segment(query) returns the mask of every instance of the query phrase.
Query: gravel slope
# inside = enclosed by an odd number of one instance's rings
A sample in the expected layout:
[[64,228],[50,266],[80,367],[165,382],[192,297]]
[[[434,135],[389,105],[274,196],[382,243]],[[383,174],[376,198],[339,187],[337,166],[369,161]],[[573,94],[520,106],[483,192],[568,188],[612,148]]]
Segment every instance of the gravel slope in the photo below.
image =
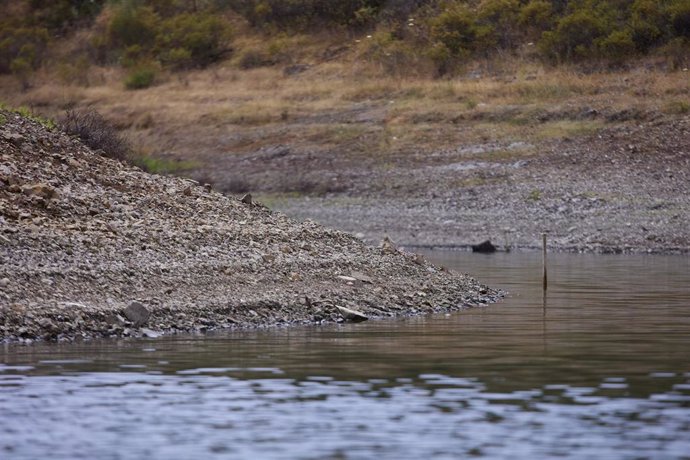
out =
[[62,133],[47,129],[14,113],[2,111],[5,121],[0,127],[0,341],[29,341],[101,336],[157,335],[164,331],[188,331],[224,327],[239,327],[343,321],[345,315],[337,307],[352,308],[372,318],[453,310],[497,300],[499,294],[466,275],[451,274],[393,246],[369,247],[353,236],[310,222],[296,222],[257,203],[244,203],[184,179],[151,175],[97,154]]

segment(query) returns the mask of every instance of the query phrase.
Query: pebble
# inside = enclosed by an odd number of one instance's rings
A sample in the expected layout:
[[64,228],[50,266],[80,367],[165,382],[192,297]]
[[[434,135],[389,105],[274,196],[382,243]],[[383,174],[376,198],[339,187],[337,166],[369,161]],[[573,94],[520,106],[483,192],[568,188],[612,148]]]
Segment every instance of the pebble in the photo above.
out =
[[124,312],[127,319],[133,323],[134,327],[138,327],[144,325],[148,320],[151,314],[149,310],[142,304],[140,302],[134,301],[128,305]]

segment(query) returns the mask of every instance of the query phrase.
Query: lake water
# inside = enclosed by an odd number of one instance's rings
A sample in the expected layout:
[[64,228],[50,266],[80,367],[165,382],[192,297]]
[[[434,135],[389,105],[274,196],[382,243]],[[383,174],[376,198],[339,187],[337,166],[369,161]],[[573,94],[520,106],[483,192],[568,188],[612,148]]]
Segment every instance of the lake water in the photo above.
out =
[[0,459],[185,459],[229,458],[370,459],[542,458],[671,459],[690,458],[690,257],[550,255],[550,285],[545,299],[541,293],[541,255],[528,253],[482,255],[433,251],[430,258],[511,292],[503,303],[449,315],[347,325],[71,344],[0,347]]

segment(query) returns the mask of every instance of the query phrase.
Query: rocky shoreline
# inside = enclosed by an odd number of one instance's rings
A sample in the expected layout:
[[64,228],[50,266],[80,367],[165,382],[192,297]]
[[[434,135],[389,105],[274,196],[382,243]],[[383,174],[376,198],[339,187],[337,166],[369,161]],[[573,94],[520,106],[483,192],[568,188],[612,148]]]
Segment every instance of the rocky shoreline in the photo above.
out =
[[349,309],[370,318],[451,311],[496,301],[501,294],[465,275],[451,273],[388,242],[379,247],[367,246],[359,239],[308,220],[300,223],[249,199],[232,199],[190,179],[155,176],[95,153],[73,138],[11,112],[1,111],[0,143],[0,341],[69,340],[80,338],[138,336],[217,329],[339,322],[351,319]]

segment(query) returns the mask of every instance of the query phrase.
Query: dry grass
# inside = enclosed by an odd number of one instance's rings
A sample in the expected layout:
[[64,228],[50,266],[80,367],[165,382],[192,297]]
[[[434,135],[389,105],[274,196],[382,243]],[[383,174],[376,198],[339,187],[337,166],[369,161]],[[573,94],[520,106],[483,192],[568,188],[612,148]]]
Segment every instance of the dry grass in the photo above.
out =
[[[640,107],[672,115],[687,113],[690,90],[690,80],[686,72],[665,73],[643,70],[622,73],[582,74],[572,69],[546,69],[529,62],[511,63],[511,75],[444,80],[382,76],[352,53],[330,60],[325,58],[324,45],[298,37],[278,37],[269,44],[257,40],[238,43],[239,47],[264,47],[280,57],[278,65],[241,70],[233,59],[211,69],[175,75],[163,75],[161,84],[133,94],[122,89],[122,72],[111,69],[91,69],[96,83],[88,87],[60,86],[46,75],[39,77],[34,88],[25,93],[15,92],[11,78],[0,80],[3,100],[12,105],[28,105],[54,117],[66,108],[92,106],[125,132],[136,145],[151,149],[152,157],[172,151],[183,158],[209,160],[215,156],[254,150],[263,145],[294,143],[305,148],[344,145],[353,145],[352,151],[386,157],[387,153],[451,148],[467,143],[528,141],[577,136],[591,134],[605,125],[604,117],[587,121],[571,116],[582,109],[591,108],[603,113]],[[313,64],[307,71],[290,76],[283,75],[284,66],[298,62]],[[537,120],[544,112],[553,118]]]

